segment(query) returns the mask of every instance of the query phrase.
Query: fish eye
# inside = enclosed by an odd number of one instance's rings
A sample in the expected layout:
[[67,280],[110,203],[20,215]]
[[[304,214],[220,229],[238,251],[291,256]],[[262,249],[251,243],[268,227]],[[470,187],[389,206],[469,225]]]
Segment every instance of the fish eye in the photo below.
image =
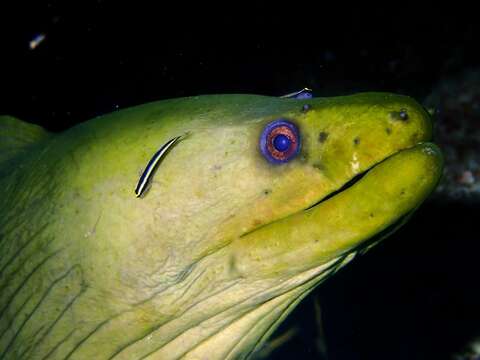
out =
[[263,155],[269,162],[278,164],[287,162],[294,158],[299,153],[300,147],[300,138],[298,128],[292,123],[284,119],[278,119],[266,125],[260,137],[260,149]]

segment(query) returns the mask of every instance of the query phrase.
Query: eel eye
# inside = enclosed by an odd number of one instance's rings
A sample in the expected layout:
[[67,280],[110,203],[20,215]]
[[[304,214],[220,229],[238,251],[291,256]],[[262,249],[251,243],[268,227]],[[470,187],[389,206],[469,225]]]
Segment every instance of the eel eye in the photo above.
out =
[[260,138],[260,148],[262,153],[267,160],[272,163],[284,163],[289,161],[299,153],[300,147],[300,138],[298,128],[292,123],[283,119],[279,119],[268,124],[263,131]]

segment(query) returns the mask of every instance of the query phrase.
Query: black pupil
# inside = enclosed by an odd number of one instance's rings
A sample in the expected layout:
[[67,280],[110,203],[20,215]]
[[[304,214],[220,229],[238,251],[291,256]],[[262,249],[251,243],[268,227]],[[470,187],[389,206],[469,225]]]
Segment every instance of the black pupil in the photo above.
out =
[[273,141],[273,144],[276,150],[282,152],[286,151],[290,146],[291,142],[289,138],[286,135],[280,134],[276,136]]

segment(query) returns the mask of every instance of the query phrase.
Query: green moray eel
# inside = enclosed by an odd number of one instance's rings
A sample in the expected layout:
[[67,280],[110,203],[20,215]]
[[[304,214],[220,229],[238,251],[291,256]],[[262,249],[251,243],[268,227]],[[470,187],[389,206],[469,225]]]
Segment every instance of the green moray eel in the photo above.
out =
[[[293,308],[318,284],[397,227],[416,209],[435,187],[443,169],[440,150],[430,142],[432,122],[422,107],[409,97],[383,93],[367,93],[350,96],[299,100],[250,95],[211,95],[159,101],[100,116],[56,135],[6,115],[0,121],[0,359],[243,359],[252,357]],[[277,119],[286,119],[297,128],[302,142],[297,155],[288,162],[278,164],[268,161],[260,150],[259,139],[266,126]],[[135,187],[150,158],[166,141],[188,133],[166,154],[142,197],[135,196]]]

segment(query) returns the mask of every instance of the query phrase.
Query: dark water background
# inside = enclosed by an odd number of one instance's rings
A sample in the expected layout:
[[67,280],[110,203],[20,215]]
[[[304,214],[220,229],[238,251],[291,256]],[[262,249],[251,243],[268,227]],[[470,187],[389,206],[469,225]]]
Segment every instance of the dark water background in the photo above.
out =
[[[458,6],[440,10],[437,5],[425,11],[398,3],[390,3],[383,8],[353,8],[346,1],[337,8],[323,2],[290,2],[283,5],[259,1],[252,3],[191,4],[187,2],[163,3],[100,1],[37,1],[0,4],[1,25],[0,44],[0,111],[42,125],[52,131],[61,131],[97,115],[145,102],[174,97],[213,93],[249,93],[280,95],[308,86],[320,97],[367,91],[389,91],[411,95],[421,102],[442,78],[480,65],[479,28],[475,10]],[[318,297],[322,306],[329,359],[449,359],[475,335],[480,335],[479,237],[475,220],[479,218],[478,203],[440,201],[426,203],[406,227],[394,236],[343,270],[302,303],[282,327],[280,333],[294,327],[300,328],[296,336],[272,353],[269,359],[321,359],[315,344],[319,326],[314,318],[313,301]],[[32,50],[28,43],[39,33],[45,34],[45,40]]]

